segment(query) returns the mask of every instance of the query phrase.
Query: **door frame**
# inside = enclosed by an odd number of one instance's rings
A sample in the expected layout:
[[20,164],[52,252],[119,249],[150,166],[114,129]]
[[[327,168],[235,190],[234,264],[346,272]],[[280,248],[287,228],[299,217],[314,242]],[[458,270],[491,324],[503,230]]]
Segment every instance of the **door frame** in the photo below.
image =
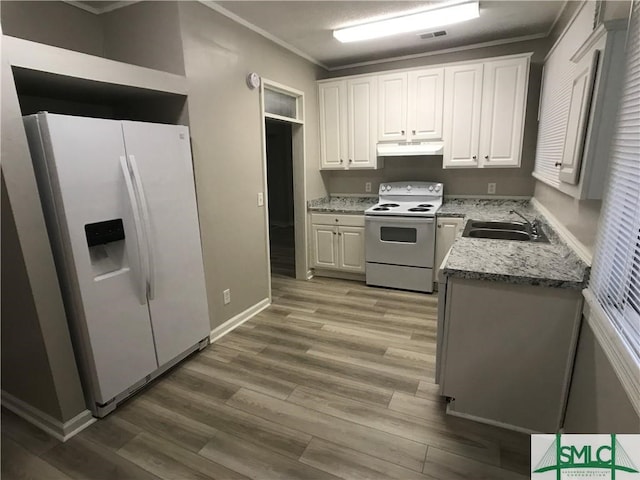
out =
[[[267,270],[270,301],[272,296],[271,277],[270,246],[267,166],[266,134],[266,121],[270,119],[280,121],[291,125],[292,150],[293,187],[295,250],[295,279],[307,279],[308,266],[307,245],[306,179],[305,156],[306,147],[304,121],[305,103],[304,92],[263,77],[260,87],[261,129],[262,141],[263,177],[266,235]],[[265,90],[275,91],[296,98],[297,104],[296,119],[265,112]]]

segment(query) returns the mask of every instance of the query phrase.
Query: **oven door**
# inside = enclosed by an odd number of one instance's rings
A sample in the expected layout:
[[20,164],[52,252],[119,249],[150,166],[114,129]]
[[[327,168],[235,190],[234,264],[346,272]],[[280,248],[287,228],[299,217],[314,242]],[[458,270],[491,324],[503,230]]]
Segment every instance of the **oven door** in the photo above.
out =
[[429,217],[405,217],[365,216],[365,256],[367,262],[429,268],[433,268],[435,236],[435,218]]

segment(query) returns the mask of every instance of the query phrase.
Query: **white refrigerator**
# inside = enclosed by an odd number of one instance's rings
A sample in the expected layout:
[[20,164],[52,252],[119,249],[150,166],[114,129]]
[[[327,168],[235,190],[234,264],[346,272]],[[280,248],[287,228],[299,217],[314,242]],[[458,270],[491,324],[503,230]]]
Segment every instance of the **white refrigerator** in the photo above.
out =
[[115,408],[117,404],[189,354],[207,345],[210,329],[188,127],[79,117],[44,113],[24,117],[27,136],[77,359],[82,375],[88,406],[96,416],[104,416]]

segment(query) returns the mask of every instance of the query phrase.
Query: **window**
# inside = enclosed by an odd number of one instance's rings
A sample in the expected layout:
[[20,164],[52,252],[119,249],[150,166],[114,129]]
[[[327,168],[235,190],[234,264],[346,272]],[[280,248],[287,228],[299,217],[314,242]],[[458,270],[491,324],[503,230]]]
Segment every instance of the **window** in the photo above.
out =
[[617,119],[616,133],[613,139],[610,175],[608,189],[603,206],[592,279],[589,285],[592,291],[638,364],[640,365],[640,1],[636,0],[633,4],[627,42],[627,60],[624,84]]
[[265,89],[265,113],[294,119],[298,119],[297,104],[297,98],[293,96],[277,91],[269,89]]

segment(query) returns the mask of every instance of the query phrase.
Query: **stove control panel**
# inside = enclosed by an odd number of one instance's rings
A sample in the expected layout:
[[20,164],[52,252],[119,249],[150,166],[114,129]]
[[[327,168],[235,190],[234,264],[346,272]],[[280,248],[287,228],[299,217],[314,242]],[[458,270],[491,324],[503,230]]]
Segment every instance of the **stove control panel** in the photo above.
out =
[[379,191],[380,195],[423,195],[442,196],[443,184],[435,182],[391,182],[380,184]]

